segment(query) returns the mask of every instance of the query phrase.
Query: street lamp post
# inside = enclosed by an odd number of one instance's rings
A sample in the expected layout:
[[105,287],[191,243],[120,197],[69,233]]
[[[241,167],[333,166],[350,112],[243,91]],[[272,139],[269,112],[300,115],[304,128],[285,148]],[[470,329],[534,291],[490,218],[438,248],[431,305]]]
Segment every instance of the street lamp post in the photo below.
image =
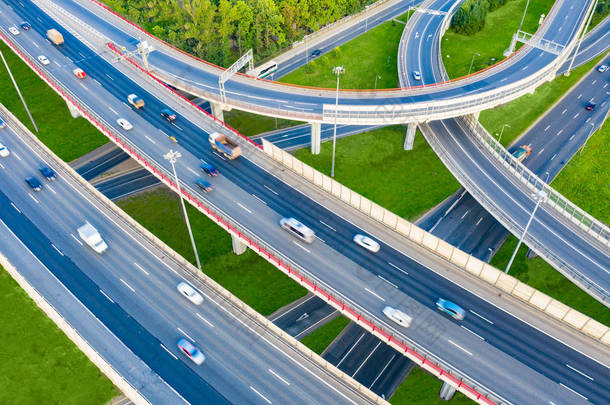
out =
[[479,53],[475,52],[472,57],[471,62],[468,73],[468,75],[470,75],[472,67],[473,67],[473,64],[475,56],[482,56]]
[[541,190],[538,190],[534,197],[537,201],[534,209],[532,212],[521,237],[510,259],[504,272],[508,274],[510,268],[518,251],[519,248],[523,241],[531,223],[539,206],[542,202],[546,201],[547,197],[547,193]]
[[381,77],[380,75],[376,75],[375,79],[375,83],[374,88],[376,91],[377,80],[382,78]]
[[512,127],[508,124],[503,124],[503,126],[502,126],[500,134],[499,133],[498,143],[501,143],[501,138],[503,134],[504,128],[508,126],[508,127]]
[[31,121],[36,132],[38,132],[38,129],[29,109],[21,93],[16,81],[13,76],[8,64],[4,57],[2,52],[0,50],[0,56],[2,59],[11,79],[20,99],[21,99],[23,105]]
[[527,1],[522,18],[520,24],[518,31],[520,31],[522,27],[524,20],[529,4],[529,0],[527,0]]
[[186,209],[182,196],[179,181],[175,167],[176,160],[181,157],[180,152],[171,150],[163,157],[171,163],[171,164],[179,196],[188,231],[192,245],[195,256],[198,269],[201,270],[201,266],[199,258],[191,228]]
[[339,83],[340,75],[345,72],[344,66],[337,66],[332,68],[333,74],[337,75],[336,99],[335,112],[334,128],[333,137],[332,161],[331,168],[331,177],[334,177],[335,160],[336,142],[337,119],[338,117],[338,107],[339,87]]

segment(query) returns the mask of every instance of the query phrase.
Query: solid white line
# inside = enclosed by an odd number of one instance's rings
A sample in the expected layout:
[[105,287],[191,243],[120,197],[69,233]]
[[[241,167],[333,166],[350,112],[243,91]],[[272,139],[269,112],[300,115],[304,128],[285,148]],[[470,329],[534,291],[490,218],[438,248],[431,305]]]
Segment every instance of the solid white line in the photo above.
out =
[[251,386],[249,386],[251,390],[252,390],[262,398],[268,403],[271,404],[272,402],[263,395],[253,387]]
[[567,367],[576,372],[589,379],[589,380],[594,381],[594,378],[593,378],[577,369],[573,367],[568,364],[566,364],[566,368]]
[[406,275],[408,275],[408,271],[407,273],[406,271],[402,269],[390,262],[388,262],[389,265],[400,271]]
[[134,262],[134,265],[144,273],[148,276],[149,274],[149,272],[147,271],[138,264],[139,263]]
[[146,139],[148,139],[151,143],[156,144],[156,142],[147,135],[145,135]]
[[39,201],[30,193],[27,194],[31,197],[29,198],[31,198],[37,203],[39,204]]
[[105,292],[100,289],[100,291],[99,289],[100,293],[104,295],[110,302],[115,303]]
[[319,324],[323,322],[330,317],[334,315],[337,311],[335,310],[328,315],[321,319],[298,334],[295,337],[298,341],[301,337],[301,335],[305,334],[310,330],[314,328]]
[[214,327],[214,325],[198,313],[196,313],[196,317],[197,316],[205,322],[211,327]]
[[385,302],[385,299],[380,296],[371,290],[365,287],[364,289],[371,294],[375,296],[381,300],[381,301]]
[[159,345],[168,353],[176,360],[178,360],[178,358],[172,353],[162,344]]
[[319,222],[321,223],[330,229],[336,232],[336,229],[327,224],[321,220]]
[[380,275],[378,275],[378,277],[395,288],[398,289],[399,287],[393,283],[386,279]]
[[364,360],[361,364],[352,375],[353,378],[361,369],[362,368],[381,344],[383,342],[379,341],[375,347]]
[[262,203],[266,205],[268,204],[263,200],[254,194],[251,195]]
[[50,245],[62,256],[64,256],[64,254],[53,244]]
[[268,371],[281,381],[287,385],[290,385],[290,383],[283,378],[272,370],[273,369],[268,369]]
[[273,322],[277,321],[279,319],[289,313],[297,309],[313,298],[318,297],[315,295],[311,295],[306,299],[302,301],[298,304],[286,311],[282,313],[275,317],[269,317],[269,320]]
[[266,185],[263,186],[268,189],[270,191],[276,195],[280,195],[279,194],[268,186]]
[[238,201],[236,204],[249,213],[252,214],[252,211],[240,203]]
[[472,353],[468,351],[451,340],[450,339],[447,341],[456,347],[460,349],[466,353],[472,356]]
[[363,337],[364,337],[366,332],[363,332],[356,342],[354,344],[350,349],[343,357],[339,362],[337,365],[338,368],[340,365],[345,359],[354,349],[358,344]]
[[21,213],[21,212],[13,202],[9,203],[12,205],[15,210],[19,213]]
[[182,328],[177,327],[177,330],[188,338],[194,343],[196,343],[195,339],[194,339],[181,329]]
[[470,329],[462,325],[460,325],[462,328],[473,334],[482,340],[486,340],[484,338],[476,333]]
[[560,385],[577,395],[588,401],[588,398],[574,390],[567,386],[562,383],[560,383]]
[[383,374],[386,369],[390,364],[396,356],[396,354],[394,354],[386,364],[372,383],[368,388],[371,389],[371,388]]
[[488,319],[484,317],[476,312],[472,310],[469,310],[470,312],[487,322],[493,325],[494,323]]
[[120,281],[128,288],[133,292],[135,293],[135,290],[126,282],[121,278],[120,277]]
[[302,249],[309,253],[311,253],[308,249],[298,243],[299,242],[293,241],[293,243],[300,247]]

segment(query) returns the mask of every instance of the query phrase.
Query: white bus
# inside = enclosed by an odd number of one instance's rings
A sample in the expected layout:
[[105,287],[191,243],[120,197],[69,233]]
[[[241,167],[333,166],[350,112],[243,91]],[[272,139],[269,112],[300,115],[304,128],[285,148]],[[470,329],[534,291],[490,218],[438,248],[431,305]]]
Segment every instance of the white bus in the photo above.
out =
[[249,74],[256,77],[260,79],[266,78],[271,75],[275,72],[277,71],[278,67],[277,63],[274,61],[269,61],[249,72],[247,73]]

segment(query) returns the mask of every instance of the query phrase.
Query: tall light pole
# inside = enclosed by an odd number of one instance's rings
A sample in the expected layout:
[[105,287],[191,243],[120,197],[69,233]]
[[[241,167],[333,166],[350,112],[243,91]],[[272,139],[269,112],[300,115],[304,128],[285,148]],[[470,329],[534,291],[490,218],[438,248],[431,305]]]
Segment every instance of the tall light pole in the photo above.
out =
[[536,195],[535,193],[534,197],[537,201],[537,202],[533,211],[532,212],[521,237],[510,259],[504,272],[507,274],[511,266],[520,246],[521,245],[526,234],[532,221],[539,206],[542,202],[546,201],[547,197],[547,193],[541,190],[537,190]]
[[520,24],[518,31],[520,31],[522,27],[524,20],[529,4],[529,0],[527,0],[527,1],[522,18]]
[[376,90],[377,80],[382,78],[381,77],[380,75],[376,75],[375,80],[374,90],[375,88]]
[[[591,126],[591,128],[589,133],[579,153],[579,155],[582,155],[583,152],[589,139],[592,135],[594,131],[594,124],[592,121]],[[606,117],[608,114],[607,112]],[[601,122],[603,122],[606,120],[604,119],[605,120]]]
[[472,57],[471,62],[468,73],[468,75],[470,75],[471,69],[472,69],[475,56],[482,56],[479,53],[475,52]]
[[36,132],[38,132],[38,129],[36,125],[32,115],[31,114],[16,82],[16,81],[13,76],[8,64],[5,59],[0,49],[0,56],[2,59],[11,79],[16,90],[32,123]]
[[201,270],[201,266],[199,258],[191,228],[186,209],[182,196],[179,181],[175,167],[176,160],[181,157],[180,152],[171,150],[163,157],[171,163],[171,164],[179,196],[188,231],[192,245],[195,256],[198,269]]
[[565,74],[565,76],[569,76],[577,54],[578,54],[579,49],[582,41],[582,35],[583,37],[586,33],[588,29],[591,20],[595,12],[595,10],[597,6],[598,0],[596,0],[594,4],[586,24],[584,29],[580,34],[581,39],[578,40],[576,48],[574,52],[574,55],[570,62],[570,64]]
[[332,68],[332,72],[337,75],[336,101],[335,116],[334,124],[333,141],[332,157],[331,172],[331,177],[334,177],[335,160],[336,142],[337,119],[338,117],[338,107],[339,87],[339,83],[340,75],[345,72],[344,66],[337,66]]
[[508,124],[503,124],[503,126],[502,126],[500,134],[499,133],[498,143],[501,143],[501,138],[503,134],[504,128],[507,127],[512,127]]

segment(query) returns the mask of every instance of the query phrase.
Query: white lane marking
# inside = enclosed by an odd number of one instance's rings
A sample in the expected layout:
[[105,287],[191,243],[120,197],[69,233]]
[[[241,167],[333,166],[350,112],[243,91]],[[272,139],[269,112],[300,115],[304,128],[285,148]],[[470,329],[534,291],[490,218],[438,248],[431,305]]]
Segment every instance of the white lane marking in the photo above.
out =
[[321,223],[333,231],[337,232],[335,231],[337,230],[324,222],[324,221],[320,220],[319,222]]
[[382,276],[380,275],[378,275],[378,277],[395,288],[398,289],[399,287]]
[[296,310],[310,300],[316,297],[315,295],[311,295],[306,299],[302,301],[298,304],[286,311],[281,313],[278,315],[274,317],[269,317],[270,321],[274,322],[286,315]]
[[56,61],[53,62],[59,67],[61,67],[61,65]]
[[404,270],[390,262],[388,262],[389,265],[400,271],[406,275],[408,275],[408,272]]
[[156,144],[156,142],[151,138],[147,135],[145,135],[146,139],[148,139],[151,143]]
[[75,241],[81,246],[83,246],[83,244],[75,235],[71,233],[72,234],[70,234]]
[[573,117],[573,119],[576,119],[580,114],[581,113],[576,113]]
[[269,372],[281,381],[287,385],[290,385],[290,383],[283,378],[271,369],[268,369]]
[[174,123],[172,123],[176,128],[182,131],[183,131],[183,129]]
[[326,243],[325,240],[316,235],[315,237],[323,243]]
[[543,148],[538,152],[538,156],[539,155],[543,152],[545,148]]
[[580,99],[582,97],[582,93],[578,95],[577,99]]
[[575,136],[576,135],[572,135],[569,139],[570,142]]
[[252,211],[240,203],[238,202],[236,202],[237,205],[249,213],[252,214]]
[[37,44],[33,41],[31,41],[33,45],[37,48],[40,48],[38,44]]
[[186,169],[191,172],[193,174],[198,176],[198,173],[191,168],[189,167]]
[[460,325],[462,328],[473,334],[482,340],[486,340],[484,338],[470,329],[462,325]]
[[[309,331],[316,329],[317,325],[321,324],[327,320],[329,318],[336,315],[337,311],[335,310],[326,316],[310,326],[306,329],[302,331],[294,337],[298,340],[299,340],[304,336],[309,333]],[[296,320],[302,319],[303,315],[298,319]]]
[[4,165],[0,164],[0,168],[4,169],[5,168]]
[[82,59],[86,59],[86,56],[84,55],[80,52],[77,53],[81,56]]
[[553,155],[550,160],[553,161],[551,160],[555,160],[554,159],[557,155],[558,154],[553,154]]
[[100,289],[101,290],[99,290],[101,294],[105,296],[110,302],[115,303],[105,292]]
[[462,215],[461,219],[464,219],[466,217],[470,210],[468,210]]
[[88,91],[89,90],[84,84],[79,82],[80,86],[84,88],[84,89]]
[[299,242],[293,241],[293,243],[305,251],[309,253],[311,253],[310,250],[309,250],[303,246],[298,243]]
[[279,193],[278,193],[269,187],[270,186],[264,185],[264,187],[268,189],[270,191],[276,195],[279,195]]
[[462,347],[454,342],[452,340],[448,339],[448,342],[461,350],[468,354],[472,356],[472,353]]
[[135,293],[135,290],[126,282],[121,278],[120,277],[120,281],[128,288],[133,292]]
[[476,222],[475,226],[478,226],[483,219],[483,217],[479,218],[480,219]]
[[562,111],[562,115],[563,115],[567,112],[567,108]]
[[30,193],[27,194],[31,197],[29,198],[31,198],[37,203],[39,204],[39,201]]
[[337,365],[338,368],[340,365],[347,357],[357,346],[360,341],[365,335],[366,332],[363,332],[356,342],[355,342],[350,349],[343,357],[339,362]]
[[184,331],[181,328],[177,327],[177,330],[192,341],[193,343],[197,343],[195,342],[197,341],[190,336]]
[[371,294],[378,298],[382,301],[385,302],[385,299],[377,294],[371,290],[365,287],[364,289]]
[[396,354],[394,354],[386,364],[372,383],[368,388],[371,389],[371,388],[377,381],[385,371],[386,369],[394,359],[396,356]]
[[134,265],[145,274],[148,276],[149,274],[149,272],[147,271],[137,263],[135,262],[134,261]]
[[591,84],[593,85],[596,84],[597,80],[595,80],[597,79],[593,80]]
[[22,158],[15,152],[11,153],[20,161],[22,161]]
[[116,111],[110,107],[108,105],[108,109],[112,112],[117,115],[119,115],[117,111]]
[[213,327],[215,326],[201,315],[198,313],[196,313],[196,316],[203,320],[205,322],[211,327]]
[[50,245],[62,256],[64,256],[64,254],[53,244]]
[[267,205],[267,203],[259,197],[257,195],[253,194],[251,195],[262,203],[266,205]]
[[552,125],[547,125],[547,127],[543,130],[546,131],[547,131],[551,126]]
[[215,151],[212,153],[214,154],[223,160],[226,160],[224,156],[221,155]]
[[563,131],[563,130],[562,128],[559,132],[558,130],[557,136],[559,136]]
[[114,80],[110,75],[106,73],[105,75],[109,78],[109,79],[114,81]]
[[168,353],[176,360],[178,360],[178,358],[172,353],[162,344],[159,345]]
[[47,187],[46,185],[47,189],[49,189],[53,194],[57,194],[57,192],[50,186],[52,185],[47,185]]
[[568,364],[566,364],[566,368],[567,367],[581,375],[587,378],[592,381],[594,381],[594,378],[593,378],[577,369]]
[[374,348],[364,360],[352,375],[353,378],[362,368],[368,361],[373,354],[378,348],[381,344],[383,342],[379,341],[377,345]]
[[588,401],[588,398],[581,394],[569,387],[562,383],[560,383],[560,385],[577,395]]
[[19,213],[21,213],[21,212],[13,202],[9,203],[12,205],[15,210]]
[[248,387],[257,394],[269,404],[273,403],[272,402],[262,394],[253,387],[251,386]]
[[468,311],[475,315],[487,322],[493,325],[494,323],[488,319],[484,317],[476,312],[472,310],[470,310]]

